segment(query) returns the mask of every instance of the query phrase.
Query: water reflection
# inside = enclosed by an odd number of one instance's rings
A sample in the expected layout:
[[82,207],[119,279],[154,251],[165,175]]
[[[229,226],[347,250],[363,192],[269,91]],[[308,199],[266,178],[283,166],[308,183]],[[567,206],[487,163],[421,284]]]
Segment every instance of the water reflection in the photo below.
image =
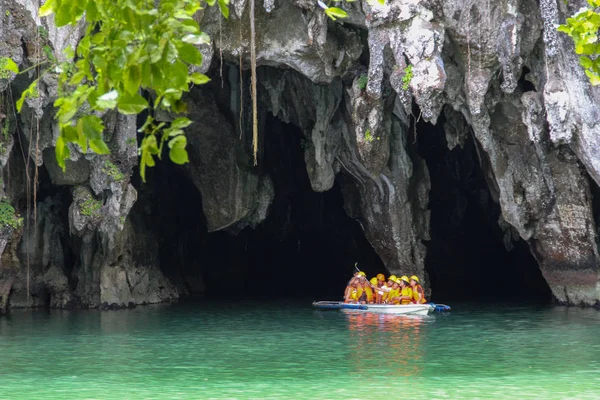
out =
[[423,370],[423,365],[420,361],[423,357],[423,349],[421,343],[423,326],[434,317],[367,313],[358,311],[345,313],[350,335],[350,345],[353,364],[358,372],[382,368],[388,371],[391,375],[406,377],[420,375]]

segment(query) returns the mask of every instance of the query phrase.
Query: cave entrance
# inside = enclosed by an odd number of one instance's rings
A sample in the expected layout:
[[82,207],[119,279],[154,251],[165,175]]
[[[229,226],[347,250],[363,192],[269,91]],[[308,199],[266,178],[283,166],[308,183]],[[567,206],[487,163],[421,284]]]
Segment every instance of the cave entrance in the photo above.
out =
[[355,261],[370,276],[385,270],[383,264],[365,237],[359,223],[347,215],[343,207],[341,183],[337,181],[329,191],[321,193],[312,191],[304,159],[305,138],[299,129],[269,114],[264,124],[262,161],[258,164],[263,173],[270,176],[274,189],[274,197],[266,219],[254,228],[248,227],[236,232],[220,231],[208,233],[200,194],[183,168],[166,161],[161,162],[148,171],[148,184],[138,185],[140,193],[130,217],[132,222],[149,226],[157,237],[160,264],[163,271],[174,283],[185,286],[190,294],[200,294],[217,298],[227,297],[260,298],[309,297],[314,300],[337,300],[342,298],[345,286],[353,273]]
[[417,125],[418,153],[426,160],[431,180],[430,202],[431,218],[431,240],[427,243],[426,270],[430,279],[434,301],[508,301],[549,302],[552,298],[551,292],[526,242],[519,238],[515,241],[508,240],[508,250],[504,243],[506,235],[499,225],[500,207],[492,197],[479,161],[477,143],[470,131],[465,139],[463,147],[457,146],[452,150],[448,150],[443,117],[436,126],[420,121]]
[[304,159],[304,149],[307,145],[306,140],[298,128],[269,115],[266,120],[264,134],[264,149],[261,169],[271,177],[275,194],[267,218],[254,229],[247,227],[235,235],[225,232],[215,232],[207,235],[205,264],[203,270],[208,295],[221,296],[221,286],[223,282],[231,283],[241,296],[266,297],[311,297],[315,299],[341,299],[346,284],[352,274],[355,262],[369,274],[384,270],[383,264],[367,240],[358,222],[348,217],[344,210],[340,183],[336,181],[332,189],[322,193],[314,192],[311,187]]

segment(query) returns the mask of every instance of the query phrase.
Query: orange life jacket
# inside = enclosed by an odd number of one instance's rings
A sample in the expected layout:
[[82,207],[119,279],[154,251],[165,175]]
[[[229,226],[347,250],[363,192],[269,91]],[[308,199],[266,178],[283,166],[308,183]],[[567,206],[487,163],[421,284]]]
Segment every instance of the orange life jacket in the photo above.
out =
[[423,304],[427,302],[424,295],[424,291],[420,284],[416,284],[415,288],[413,290],[413,302]]

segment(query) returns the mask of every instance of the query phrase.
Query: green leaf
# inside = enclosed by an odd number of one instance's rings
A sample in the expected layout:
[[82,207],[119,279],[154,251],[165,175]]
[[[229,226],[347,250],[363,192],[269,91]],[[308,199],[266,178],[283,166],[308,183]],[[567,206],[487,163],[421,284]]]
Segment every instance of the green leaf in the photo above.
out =
[[25,100],[27,96],[32,96],[36,93],[37,89],[37,84],[38,80],[36,79],[31,83],[27,89],[23,91],[19,99],[17,100],[16,105],[16,111],[20,113]]
[[185,132],[181,129],[172,129],[170,128],[164,131],[166,134],[167,132],[169,137],[173,137],[184,134]]
[[88,2],[86,10],[86,18],[88,22],[91,21],[97,21],[99,17],[99,15],[95,0],[93,0]]
[[141,128],[140,128],[136,131],[141,133],[144,132],[150,127],[151,127],[154,121],[154,119],[152,116],[148,115],[145,122],[144,123]]
[[140,148],[141,157],[140,164],[140,175],[145,183],[145,176],[146,166],[152,167],[155,166],[155,162],[153,156],[159,153],[156,137],[152,134],[145,136],[142,141]]
[[218,0],[218,5],[221,13],[225,19],[228,19],[229,15],[229,10],[228,3],[229,5],[229,0]]
[[141,69],[139,65],[131,65],[127,70],[123,77],[124,86],[127,93],[132,95],[137,93],[142,79]]
[[600,75],[597,74],[589,70],[585,70],[586,75],[587,75],[590,80],[591,84],[594,86],[600,85]]
[[38,16],[41,17],[45,17],[53,13],[56,6],[56,0],[47,0],[39,9]]
[[583,56],[582,55],[579,59],[581,65],[585,68],[592,68],[593,66],[593,62],[590,58]]
[[3,64],[2,69],[3,69],[14,72],[15,74],[19,74],[19,69],[17,64],[10,58],[7,57],[0,59],[4,65]]
[[216,4],[216,0],[207,0],[207,4],[212,7],[213,6]]
[[72,47],[69,45],[63,50],[63,54],[67,60],[71,60],[74,58],[75,54]]
[[175,100],[172,105],[172,109],[175,113],[180,114],[182,114],[187,113],[187,104],[184,102],[180,100]]
[[107,93],[106,93],[99,97],[96,101],[96,106],[101,109],[113,109],[117,104],[117,99],[119,98],[119,94],[117,90],[113,90]]
[[72,8],[63,6],[61,7],[57,7],[55,10],[55,23],[57,27],[62,27],[70,23],[74,18],[74,17],[71,13],[71,9]]
[[177,60],[178,54],[177,48],[172,44],[168,42],[165,46],[164,54],[163,58],[167,63],[171,64],[175,62]]
[[61,133],[65,141],[70,142],[77,142],[78,138],[78,134],[77,130],[74,126],[68,125],[66,125],[61,127],[62,130]]
[[177,136],[170,139],[168,145],[170,149],[171,149],[179,147],[180,148],[184,148],[187,144],[187,140],[185,136]]
[[197,34],[189,34],[185,36],[181,39],[183,42],[192,44],[197,45],[206,44],[210,44],[210,38],[206,33],[202,32],[202,33],[195,35]]
[[325,12],[332,20],[336,20],[338,18],[346,18],[348,15],[345,11],[339,8],[335,7],[330,7],[325,10]]
[[55,156],[58,164],[61,168],[64,174],[66,169],[65,160],[70,157],[70,151],[64,140],[62,136],[59,136],[55,145]]
[[159,153],[159,149],[157,143],[156,136],[152,135],[148,135],[150,136],[145,137],[143,141],[143,147],[151,154],[155,155]]
[[78,131],[79,134],[77,142],[81,148],[81,149],[84,154],[87,153],[88,147],[88,140],[83,133]]
[[199,84],[204,84],[210,81],[210,78],[207,76],[203,74],[198,73],[194,73],[190,75],[188,79],[195,84],[201,85]]
[[[172,161],[177,164],[181,165],[186,163],[189,162],[189,159],[187,151],[183,148],[172,148],[169,152],[169,156]],[[182,136],[177,136],[180,137]]]
[[74,74],[69,82],[69,85],[75,86],[80,84],[83,79],[86,75],[85,71],[81,71],[81,70]]
[[125,94],[120,97],[118,103],[118,109],[122,114],[131,115],[139,113],[148,107],[147,101],[140,95],[136,93],[137,94],[131,95]]
[[141,153],[140,168],[140,175],[144,183],[146,182],[145,175],[146,167],[149,163],[148,158],[152,159],[152,155],[151,155],[146,151],[142,149]]
[[193,65],[201,65],[203,57],[199,50],[193,45],[188,43],[182,43],[178,48],[179,58],[183,61]]
[[188,90],[187,80],[188,76],[188,67],[182,61],[178,61],[173,65],[172,65],[169,71],[168,77],[169,79],[168,84],[170,89],[176,89],[175,93],[181,90]]
[[200,4],[200,2],[188,2],[184,8],[184,9],[187,14],[187,15],[192,16],[200,9],[202,8]]
[[102,120],[98,117],[94,115],[87,115],[78,120],[77,128],[87,139],[92,140],[99,140],[102,138],[102,134],[104,127]]
[[146,88],[151,86],[152,84],[151,66],[149,62],[146,62],[142,64],[141,69],[141,85]]
[[164,84],[164,78],[163,73],[161,68],[154,64],[152,64],[150,69],[151,73],[151,83],[153,84],[150,86],[156,89],[162,88]]
[[193,123],[190,119],[184,117],[180,117],[171,122],[171,124],[170,128],[175,129],[183,129]]
[[90,148],[97,154],[110,154],[110,150],[109,149],[104,141],[100,139],[95,139],[89,141]]
[[200,33],[200,29],[198,23],[193,19],[188,19],[181,21],[180,28],[183,32],[189,33],[196,34]]
[[185,148],[187,144],[187,140],[185,136],[181,135],[180,136],[176,136],[169,140],[168,145],[170,149],[169,154],[170,159],[175,163],[181,165],[189,162],[188,154]]

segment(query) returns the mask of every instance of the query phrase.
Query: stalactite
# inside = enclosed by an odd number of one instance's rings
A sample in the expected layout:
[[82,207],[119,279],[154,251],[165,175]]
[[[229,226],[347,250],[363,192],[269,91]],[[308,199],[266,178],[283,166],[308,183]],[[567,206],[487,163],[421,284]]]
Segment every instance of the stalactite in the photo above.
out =
[[256,59],[255,36],[255,23],[254,19],[255,13],[255,0],[250,0],[250,18],[251,40],[251,83],[252,97],[253,119],[253,143],[254,165],[257,165],[258,141],[258,130],[257,107],[257,99],[256,76]]

